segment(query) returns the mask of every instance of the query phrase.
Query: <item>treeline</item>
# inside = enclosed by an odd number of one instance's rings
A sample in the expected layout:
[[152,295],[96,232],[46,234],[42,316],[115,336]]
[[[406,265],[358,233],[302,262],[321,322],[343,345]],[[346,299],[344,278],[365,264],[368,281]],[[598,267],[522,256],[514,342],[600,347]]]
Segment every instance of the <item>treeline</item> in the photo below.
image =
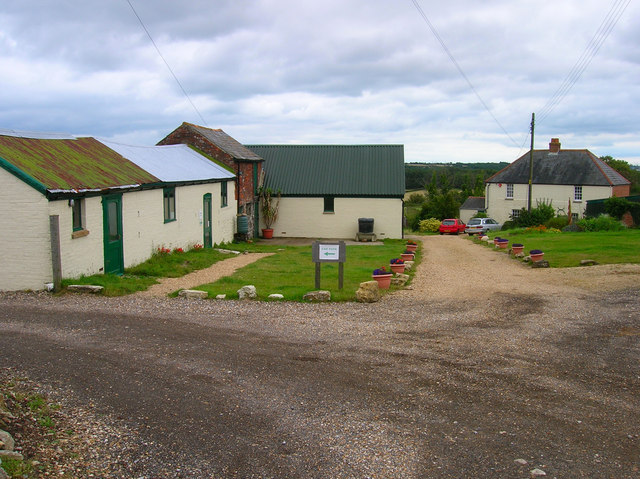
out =
[[426,189],[436,190],[443,189],[455,189],[467,191],[481,197],[484,193],[484,180],[505,167],[510,163],[502,162],[500,163],[450,163],[446,164],[426,163],[405,163],[405,181],[407,190]]

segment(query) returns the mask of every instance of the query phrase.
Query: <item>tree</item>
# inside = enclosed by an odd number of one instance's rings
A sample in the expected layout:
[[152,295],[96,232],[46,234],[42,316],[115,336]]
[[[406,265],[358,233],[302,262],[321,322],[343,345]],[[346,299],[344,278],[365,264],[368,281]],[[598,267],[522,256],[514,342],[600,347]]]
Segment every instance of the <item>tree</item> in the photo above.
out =
[[623,160],[619,160],[607,155],[599,158],[631,182],[631,194],[635,194],[640,193],[640,171],[633,169],[629,163]]

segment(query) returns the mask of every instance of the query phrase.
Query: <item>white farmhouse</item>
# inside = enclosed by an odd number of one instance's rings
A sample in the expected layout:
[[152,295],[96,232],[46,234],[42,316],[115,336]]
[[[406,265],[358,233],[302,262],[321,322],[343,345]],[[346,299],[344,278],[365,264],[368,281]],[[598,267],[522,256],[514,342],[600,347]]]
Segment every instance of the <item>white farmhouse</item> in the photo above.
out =
[[551,203],[559,215],[571,215],[575,219],[583,217],[588,200],[608,198],[614,196],[622,197],[630,194],[630,181],[625,178],[588,150],[561,150],[561,144],[557,138],[552,138],[548,150],[534,150],[532,170],[530,166],[530,152],[526,153],[508,166],[485,181],[485,200],[487,215],[502,223],[518,215],[522,208],[527,208],[529,204],[529,179],[531,170],[531,207],[535,208],[541,202]]

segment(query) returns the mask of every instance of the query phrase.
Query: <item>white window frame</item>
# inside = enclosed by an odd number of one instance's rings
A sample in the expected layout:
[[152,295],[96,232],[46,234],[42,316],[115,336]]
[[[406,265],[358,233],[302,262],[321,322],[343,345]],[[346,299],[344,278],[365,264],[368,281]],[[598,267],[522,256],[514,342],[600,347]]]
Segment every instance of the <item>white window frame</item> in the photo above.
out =
[[577,202],[581,202],[583,199],[583,190],[581,185],[578,185],[574,186],[574,201]]
[[518,209],[512,209],[511,213],[511,217],[514,219],[519,217],[520,215],[520,210]]
[[514,197],[514,184],[506,184],[506,199],[513,199]]

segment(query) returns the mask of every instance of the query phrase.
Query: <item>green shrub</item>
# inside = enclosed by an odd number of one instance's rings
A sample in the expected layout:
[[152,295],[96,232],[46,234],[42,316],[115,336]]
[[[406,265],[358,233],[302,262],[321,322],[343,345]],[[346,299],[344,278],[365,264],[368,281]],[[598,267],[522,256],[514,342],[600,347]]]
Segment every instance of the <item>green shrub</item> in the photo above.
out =
[[472,218],[487,218],[488,216],[486,212],[482,211],[478,211],[477,213],[472,216]]
[[515,222],[511,220],[510,220],[503,222],[501,230],[510,230],[515,228],[516,226]]
[[530,212],[525,208],[521,208],[519,216],[512,218],[517,227],[526,227],[543,225],[555,216],[555,211],[550,202],[548,203],[543,201],[538,203],[536,208],[532,208]]
[[554,228],[560,230],[569,224],[569,217],[567,216],[557,216],[548,220],[545,224],[548,228]]
[[430,219],[421,220],[419,223],[419,231],[424,232],[438,232],[441,221],[435,218],[428,218]]
[[425,195],[421,193],[411,193],[405,203],[407,204],[414,205],[419,205],[423,204],[426,200],[427,199]]
[[588,232],[607,231],[620,231],[626,228],[620,221],[607,215],[601,215],[595,218],[584,218],[578,221],[578,226],[583,230]]

